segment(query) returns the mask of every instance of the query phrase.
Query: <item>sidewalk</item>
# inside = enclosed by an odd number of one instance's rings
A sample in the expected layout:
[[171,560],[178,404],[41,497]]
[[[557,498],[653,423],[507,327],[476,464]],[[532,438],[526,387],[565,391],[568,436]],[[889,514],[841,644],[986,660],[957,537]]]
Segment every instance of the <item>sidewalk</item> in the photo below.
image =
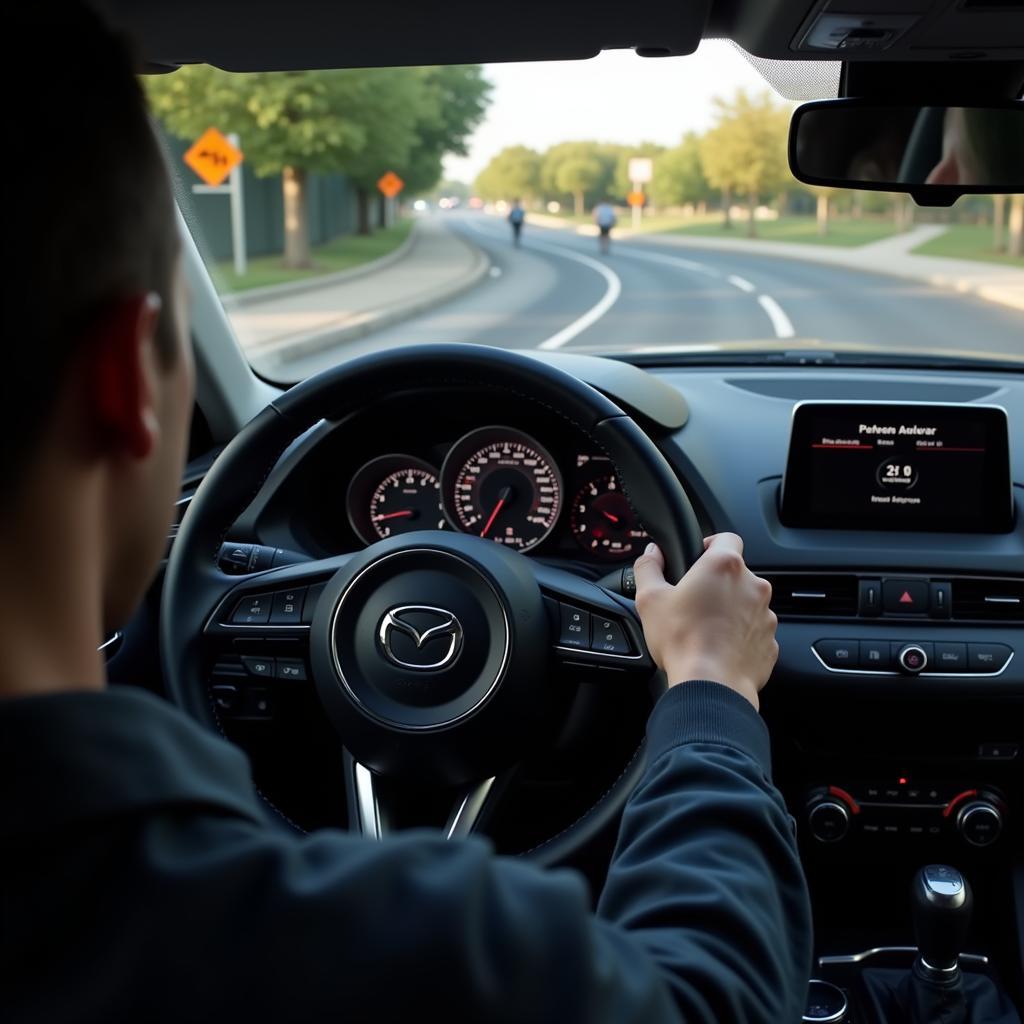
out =
[[[627,228],[616,231],[616,238],[643,240],[659,246],[759,254],[828,264],[913,279],[938,287],[975,295],[986,300],[1024,311],[1024,270],[993,263],[912,254],[912,250],[945,231],[943,225],[920,225],[907,232],[860,246],[845,247],[751,239],[740,237],[730,239],[651,232],[634,233]],[[574,225],[558,218],[531,214],[529,220],[547,227],[575,228],[577,234],[592,234],[594,229],[589,225]]]
[[408,318],[450,298],[474,285],[487,271],[490,263],[484,253],[449,230],[438,217],[424,217],[416,221],[407,244],[397,253],[320,283],[304,282],[300,290],[287,286],[236,302],[226,302],[233,327],[246,354],[258,362],[278,364],[290,358],[319,351]]
[[913,254],[911,250],[942,233],[946,229],[941,225],[920,225],[905,233],[860,246],[838,247],[801,243],[709,238],[653,233],[636,236],[659,245],[757,253],[787,258],[806,260],[913,279],[938,287],[976,295],[983,299],[1024,311],[1024,270],[984,262]]

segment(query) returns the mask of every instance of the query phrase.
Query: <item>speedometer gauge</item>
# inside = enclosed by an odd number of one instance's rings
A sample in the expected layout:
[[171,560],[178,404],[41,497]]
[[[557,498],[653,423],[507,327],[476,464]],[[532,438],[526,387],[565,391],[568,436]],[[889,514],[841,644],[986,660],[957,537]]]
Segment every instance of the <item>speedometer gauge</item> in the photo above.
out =
[[433,466],[415,457],[395,454],[379,457],[367,463],[353,477],[348,490],[347,504],[350,523],[361,539],[368,544],[397,534],[426,529],[443,529],[447,526],[440,503],[440,490],[437,472]]
[[441,486],[445,511],[454,526],[462,531],[522,550],[534,547],[551,532],[559,516],[562,502],[562,481],[554,460],[539,443],[527,435],[511,428],[496,426],[473,431],[455,444],[446,457],[441,474]]

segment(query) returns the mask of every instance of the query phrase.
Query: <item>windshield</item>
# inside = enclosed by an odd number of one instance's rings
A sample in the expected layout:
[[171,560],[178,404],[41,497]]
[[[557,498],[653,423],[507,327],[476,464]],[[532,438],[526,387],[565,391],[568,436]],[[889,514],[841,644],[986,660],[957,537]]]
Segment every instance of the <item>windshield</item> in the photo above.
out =
[[242,74],[195,66],[144,80],[178,180],[179,201],[244,350],[256,370],[275,381],[292,382],[354,354],[387,346],[444,341],[680,360],[722,353],[832,352],[941,361],[950,357],[1024,360],[1024,196],[968,196],[948,209],[918,208],[907,195],[801,186],[788,171],[785,140],[793,104],[777,96],[735,47],[711,41],[690,57],[654,61],[617,51],[583,62]]

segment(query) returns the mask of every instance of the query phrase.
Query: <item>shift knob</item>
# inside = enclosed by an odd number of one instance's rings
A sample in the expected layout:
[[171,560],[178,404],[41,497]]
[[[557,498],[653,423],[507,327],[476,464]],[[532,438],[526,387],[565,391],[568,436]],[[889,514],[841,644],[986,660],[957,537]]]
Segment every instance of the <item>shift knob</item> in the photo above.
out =
[[917,871],[912,884],[912,916],[916,941],[919,953],[918,966],[936,974],[943,973],[948,977],[957,975],[958,957],[966,940],[970,924],[973,901],[969,885],[959,871],[947,865],[928,865]]

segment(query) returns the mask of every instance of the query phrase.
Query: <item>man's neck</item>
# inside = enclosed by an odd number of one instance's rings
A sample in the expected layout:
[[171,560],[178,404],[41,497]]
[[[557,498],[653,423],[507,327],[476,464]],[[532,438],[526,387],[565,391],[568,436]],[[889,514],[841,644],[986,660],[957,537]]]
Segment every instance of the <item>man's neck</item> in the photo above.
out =
[[102,639],[102,544],[97,503],[87,487],[54,486],[54,481],[37,480],[38,492],[49,500],[25,502],[0,524],[0,633],[4,654],[0,670],[0,698],[48,694],[74,690],[99,690],[105,686],[104,660],[98,649]]

